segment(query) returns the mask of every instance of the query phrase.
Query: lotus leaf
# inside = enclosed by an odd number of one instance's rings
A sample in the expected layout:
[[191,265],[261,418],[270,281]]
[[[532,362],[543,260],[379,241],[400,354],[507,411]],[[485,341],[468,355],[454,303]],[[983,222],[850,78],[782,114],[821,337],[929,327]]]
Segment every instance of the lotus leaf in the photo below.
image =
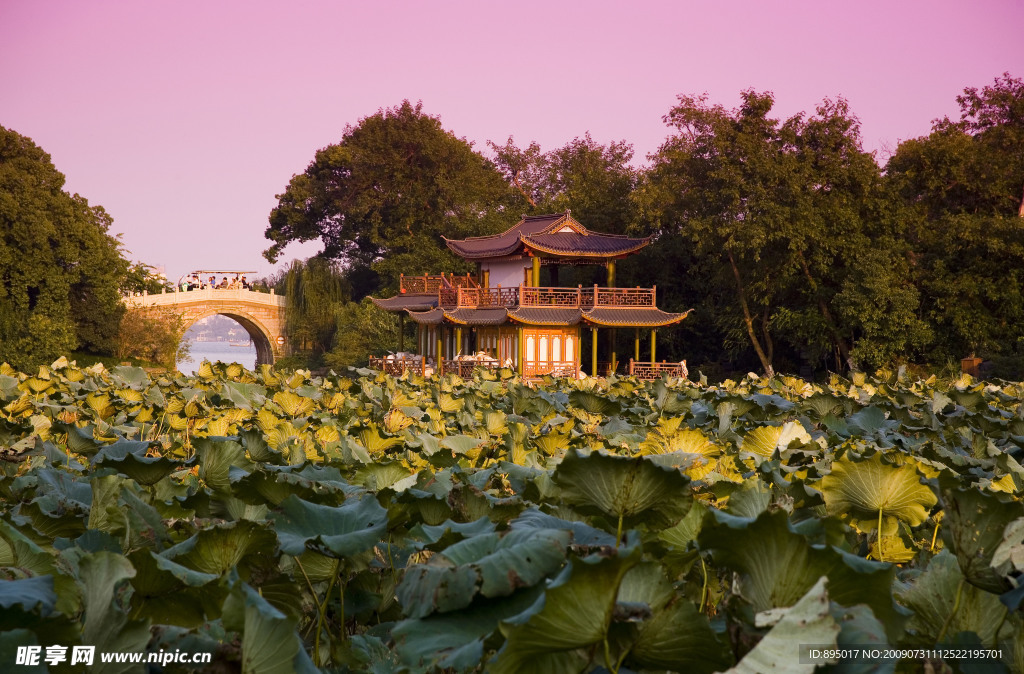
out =
[[372,548],[380,541],[386,530],[388,519],[386,510],[370,495],[359,498],[351,498],[338,507],[310,503],[292,495],[281,503],[281,512],[270,516],[276,524],[276,532],[283,552],[296,556],[307,550],[314,550],[328,556],[343,558],[352,556]]
[[518,588],[532,586],[563,565],[570,536],[566,531],[547,529],[518,529],[504,534],[492,533],[476,535],[451,545],[432,557],[428,563],[408,568],[396,592],[408,617],[421,618],[434,611],[443,612],[464,608],[470,604],[478,592],[485,597],[508,596]]
[[889,535],[895,532],[898,519],[912,526],[917,526],[927,519],[930,508],[936,504],[937,499],[933,491],[921,483],[919,474],[911,465],[897,466],[883,463],[881,453],[877,453],[867,460],[857,461],[845,457],[833,463],[831,472],[822,478],[820,487],[829,514],[840,515],[849,521],[858,531],[867,532],[877,530],[878,522],[882,522],[882,534]]

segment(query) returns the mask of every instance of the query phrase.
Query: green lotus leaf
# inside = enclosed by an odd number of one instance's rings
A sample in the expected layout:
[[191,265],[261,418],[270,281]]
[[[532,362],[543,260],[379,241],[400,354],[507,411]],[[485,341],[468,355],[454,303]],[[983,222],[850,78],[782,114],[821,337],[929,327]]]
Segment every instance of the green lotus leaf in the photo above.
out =
[[553,480],[561,489],[561,499],[585,511],[594,511],[621,518],[630,527],[637,523],[642,523],[650,527],[670,526],[684,517],[692,505],[692,495],[688,478],[672,468],[662,468],[643,458],[618,457],[599,452],[589,453],[579,450],[568,452],[554,472]]
[[311,674],[317,671],[302,646],[302,641],[297,631],[298,619],[286,615],[272,605],[248,584],[239,582],[232,590],[224,605],[224,623],[227,628],[242,633],[241,668],[247,674]]
[[130,580],[134,591],[131,598],[133,615],[150,619],[158,624],[177,625],[185,627],[198,627],[208,620],[219,616],[222,603],[226,595],[226,589],[212,584],[219,579],[218,575],[198,572],[147,550],[139,550],[128,556],[137,574]]
[[420,619],[434,611],[443,612],[464,608],[469,605],[478,593],[485,597],[508,596],[518,588],[532,586],[563,565],[570,536],[568,531],[548,529],[517,529],[503,534],[491,533],[473,536],[450,546],[432,556],[427,563],[408,567],[396,594],[407,616]]
[[[84,588],[83,600],[85,615],[82,631],[82,643],[96,646],[96,650],[102,652],[144,652],[150,639],[149,620],[130,620],[123,602],[126,594],[123,590],[136,573],[134,568],[126,558],[110,552],[87,553],[79,562],[78,576]],[[103,663],[97,662],[92,669],[104,673],[134,671],[138,667],[130,663]]]
[[897,520],[902,520],[910,526],[916,526],[923,523],[938,500],[932,490],[921,482],[917,470],[911,465],[896,466],[884,463],[880,453],[876,453],[869,459],[858,461],[846,457],[832,464],[831,472],[821,479],[819,488],[823,495],[828,513],[845,517],[858,531],[867,532],[876,530],[881,520],[883,534],[891,534],[895,532]]
[[636,545],[628,545],[602,555],[594,555],[584,558],[571,557],[570,562],[547,588],[543,597],[521,614],[500,624],[506,641],[488,668],[489,673],[500,674],[528,671],[557,671],[577,661],[575,650],[600,643],[606,638],[623,576],[641,560],[641,548]]
[[994,558],[1001,545],[1009,547],[1021,544],[1024,539],[1024,530],[1019,527],[1011,528],[1024,514],[1024,508],[1021,503],[1007,496],[987,493],[972,488],[943,491],[944,517],[941,527],[944,541],[956,557],[961,571],[968,583],[998,595],[1015,587],[1008,575],[1015,570],[1009,556],[996,562]]
[[265,524],[243,521],[208,526],[184,541],[162,552],[161,556],[192,569],[207,574],[223,575],[241,563],[249,556],[273,552],[275,548],[275,537]]
[[810,674],[815,671],[816,665],[812,663],[801,663],[797,657],[796,644],[820,644],[823,648],[836,647],[840,627],[830,613],[829,597],[826,579],[822,577],[797,601],[760,641],[736,666],[729,670],[727,674],[803,674]]
[[105,447],[93,457],[93,463],[96,468],[109,467],[143,485],[153,485],[174,471],[182,468],[183,464],[168,458],[160,456],[145,456],[149,443],[132,443],[132,448],[126,445],[130,442],[122,440]]
[[440,447],[448,449],[455,454],[466,454],[479,447],[486,441],[483,439],[467,435],[454,435],[443,438],[440,443]]
[[571,533],[571,544],[576,547],[591,548],[609,546],[615,547],[615,537],[607,532],[593,527],[583,522],[566,520],[544,513],[536,508],[530,508],[525,510],[515,519],[510,522],[510,529],[526,529],[531,530],[560,529]]
[[230,478],[230,468],[234,466],[249,471],[253,470],[253,464],[246,458],[244,449],[237,439],[211,436],[207,437],[194,438],[194,443],[199,465],[199,476],[214,492],[230,493],[231,489]]
[[408,465],[398,460],[374,462],[360,467],[354,475],[353,480],[356,484],[364,486],[368,490],[377,491],[387,488],[399,491],[415,484],[416,474]]
[[51,434],[60,433],[66,434],[68,450],[73,453],[89,456],[93,455],[101,449],[103,445],[95,440],[94,435],[94,430],[92,426],[80,427],[74,425],[56,421],[51,428]]
[[619,603],[634,603],[648,606],[652,615],[638,624],[625,662],[633,668],[709,673],[723,670],[734,662],[727,646],[717,638],[706,616],[700,613],[694,604],[678,596],[661,566],[652,562],[642,562],[628,571],[623,578],[617,597]]
[[791,525],[785,511],[763,512],[755,519],[737,517],[712,509],[713,517],[704,526],[697,540],[702,550],[710,550],[715,564],[737,571],[739,592],[752,606],[756,613],[790,606],[808,591],[817,578],[828,575],[832,600],[844,606],[868,604],[893,636],[898,635],[905,617],[894,604],[891,589],[896,569],[890,565],[869,561],[829,547],[814,545]]
[[508,597],[479,600],[462,610],[448,613],[435,613],[425,618],[404,620],[395,625],[391,632],[401,661],[408,666],[428,671],[432,668],[459,671],[472,671],[478,669],[484,654],[484,641],[497,630],[501,621],[520,614],[530,608],[542,593],[542,587],[538,585],[530,588],[525,588]]
[[915,613],[907,624],[907,643],[918,645],[934,645],[960,632],[975,632],[985,645],[994,643],[999,629],[999,639],[1006,638],[1012,631],[1012,625],[1003,621],[1006,609],[997,596],[969,584],[961,573],[955,556],[946,549],[930,560],[926,569],[907,590],[898,595],[900,600]]
[[16,606],[27,612],[35,612],[45,617],[54,611],[57,601],[57,596],[54,590],[54,577],[49,575],[39,576],[14,580],[0,581],[0,607],[6,610]]
[[589,391],[577,390],[571,392],[568,398],[569,402],[572,406],[581,408],[588,413],[609,417],[617,415],[622,411],[622,407],[619,402]]
[[293,495],[281,502],[281,512],[272,514],[282,551],[291,555],[298,555],[307,550],[314,550],[328,556],[345,558],[373,548],[385,534],[388,521],[388,513],[372,495],[349,499],[340,506],[335,507],[307,502]]

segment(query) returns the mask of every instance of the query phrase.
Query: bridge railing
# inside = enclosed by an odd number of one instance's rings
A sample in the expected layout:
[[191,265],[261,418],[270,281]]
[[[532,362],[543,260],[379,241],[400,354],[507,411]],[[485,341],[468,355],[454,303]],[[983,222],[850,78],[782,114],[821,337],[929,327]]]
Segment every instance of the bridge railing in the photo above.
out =
[[277,295],[272,288],[269,293],[245,289],[224,289],[208,288],[185,291],[176,289],[159,293],[134,293],[123,298],[126,304],[146,306],[173,306],[183,304],[191,304],[201,302],[226,301],[239,301],[270,306],[283,307],[287,304],[285,296]]

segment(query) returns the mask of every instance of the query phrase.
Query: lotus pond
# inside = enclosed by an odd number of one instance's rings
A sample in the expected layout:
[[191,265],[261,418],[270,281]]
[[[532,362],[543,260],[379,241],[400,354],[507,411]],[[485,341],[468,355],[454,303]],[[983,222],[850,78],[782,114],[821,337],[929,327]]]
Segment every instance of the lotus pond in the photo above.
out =
[[[340,376],[204,363],[194,376],[149,375],[138,367],[79,368],[63,359],[32,374],[0,368],[0,670],[12,671],[18,646],[95,645],[98,651],[214,653],[210,672],[543,672],[771,672],[1024,671],[1024,506],[1024,385],[909,380],[893,372],[816,385],[786,376],[709,385],[678,380],[549,380],[529,386],[507,371],[437,379],[393,378],[363,369]],[[997,657],[806,661],[800,644],[828,649],[879,646],[997,650]],[[135,665],[105,663],[81,671],[142,671]],[[16,671],[48,671],[46,663]]]

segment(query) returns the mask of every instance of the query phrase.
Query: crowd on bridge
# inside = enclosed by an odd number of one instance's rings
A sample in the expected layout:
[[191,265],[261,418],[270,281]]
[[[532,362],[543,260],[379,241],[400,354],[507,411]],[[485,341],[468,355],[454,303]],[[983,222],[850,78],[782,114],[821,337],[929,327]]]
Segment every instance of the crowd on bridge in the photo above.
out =
[[230,282],[227,276],[223,276],[221,281],[218,283],[215,276],[211,275],[205,282],[198,274],[193,274],[182,279],[179,286],[181,291],[187,291],[207,289],[244,289],[248,290],[252,288],[251,284],[247,280],[245,275],[236,275]]

